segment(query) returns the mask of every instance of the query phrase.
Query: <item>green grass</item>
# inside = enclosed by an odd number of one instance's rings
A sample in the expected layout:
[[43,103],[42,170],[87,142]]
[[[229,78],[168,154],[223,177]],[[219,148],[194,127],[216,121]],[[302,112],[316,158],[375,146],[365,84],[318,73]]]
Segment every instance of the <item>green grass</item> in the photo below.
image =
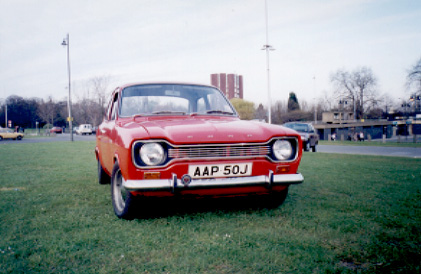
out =
[[419,273],[421,257],[421,160],[415,159],[311,153],[305,153],[300,170],[305,177],[305,183],[290,187],[290,193],[284,205],[274,210],[263,209],[248,205],[247,201],[234,199],[175,202],[159,202],[160,209],[148,218],[131,221],[120,220],[113,214],[108,186],[99,186],[96,181],[96,165],[93,142],[23,144],[11,143],[0,145],[0,273],[356,273]]

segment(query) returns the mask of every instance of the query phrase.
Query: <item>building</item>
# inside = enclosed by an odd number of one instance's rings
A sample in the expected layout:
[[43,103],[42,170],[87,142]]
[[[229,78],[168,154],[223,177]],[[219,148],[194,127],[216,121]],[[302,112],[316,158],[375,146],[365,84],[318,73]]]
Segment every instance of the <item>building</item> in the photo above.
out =
[[333,112],[323,112],[322,115],[322,121],[323,123],[334,124],[346,123],[354,120],[354,113],[352,112],[342,111],[335,111]]
[[219,74],[211,74],[211,85],[212,85],[219,88],[225,95],[228,99],[236,98],[240,98],[243,99],[243,76],[241,75],[221,73],[217,73]]

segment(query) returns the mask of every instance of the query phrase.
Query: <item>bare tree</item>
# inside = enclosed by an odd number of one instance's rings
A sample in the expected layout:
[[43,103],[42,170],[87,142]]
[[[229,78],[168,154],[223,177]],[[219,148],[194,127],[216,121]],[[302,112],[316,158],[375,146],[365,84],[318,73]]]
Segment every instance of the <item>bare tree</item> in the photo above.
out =
[[263,104],[260,103],[258,107],[255,112],[255,119],[262,120],[267,120],[268,116],[267,118],[267,111],[264,107]]
[[81,93],[77,96],[78,100],[74,108],[75,108],[74,113],[75,121],[80,124],[86,124],[84,123],[92,124],[95,126],[100,124],[103,118],[105,112],[105,108],[106,98],[108,91],[109,77],[104,76],[100,77],[96,77],[92,78],[85,82],[84,87]]
[[369,109],[376,99],[376,92],[377,81],[371,69],[366,67],[362,67],[350,72],[343,70],[339,70],[331,75],[331,82],[335,85],[337,94],[339,98],[337,98],[343,100],[345,99],[351,101],[357,118],[363,118],[365,111]]
[[95,119],[94,124],[98,125],[102,120],[105,113],[105,111],[106,105],[105,107],[107,97],[109,92],[109,87],[110,77],[108,76],[99,76],[92,78],[90,81],[93,91],[96,100],[97,106],[95,113]]
[[38,109],[37,113],[40,118],[45,122],[52,125],[54,124],[54,119],[56,116],[57,112],[57,108],[51,96],[50,95],[46,101],[42,100],[38,103]]
[[409,89],[414,88],[415,90],[415,94],[420,95],[421,95],[421,57],[414,66],[408,71],[407,80],[407,85]]
[[277,100],[272,106],[271,112],[272,116],[272,122],[275,124],[282,124],[283,122],[283,118],[286,114],[288,109],[287,107],[287,103],[285,101],[281,101]]

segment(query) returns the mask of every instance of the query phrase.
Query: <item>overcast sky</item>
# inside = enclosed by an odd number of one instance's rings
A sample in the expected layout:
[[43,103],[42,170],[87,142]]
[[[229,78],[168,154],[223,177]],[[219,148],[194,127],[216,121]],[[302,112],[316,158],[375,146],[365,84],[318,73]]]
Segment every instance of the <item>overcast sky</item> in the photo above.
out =
[[[58,100],[67,98],[67,75],[66,48],[60,45],[66,35],[70,33],[70,50],[73,100],[85,93],[87,81],[92,78],[106,76],[110,78],[110,90],[123,83],[145,81],[183,81],[210,84],[210,73],[236,73],[244,76],[244,99],[258,103],[267,101],[266,53],[261,48],[266,43],[265,28],[265,0],[162,0],[147,1],[143,0],[66,0],[0,0],[0,99],[13,95],[46,98],[51,95]],[[405,83],[407,71],[421,56],[421,0],[298,0],[294,1],[268,0],[269,43],[277,50],[270,52],[271,89],[272,101],[287,99],[290,91],[296,92],[299,100],[322,97],[323,93],[333,91],[329,76],[338,69],[353,70],[362,66],[370,67],[377,78],[379,92],[388,94],[395,99],[406,96]]]

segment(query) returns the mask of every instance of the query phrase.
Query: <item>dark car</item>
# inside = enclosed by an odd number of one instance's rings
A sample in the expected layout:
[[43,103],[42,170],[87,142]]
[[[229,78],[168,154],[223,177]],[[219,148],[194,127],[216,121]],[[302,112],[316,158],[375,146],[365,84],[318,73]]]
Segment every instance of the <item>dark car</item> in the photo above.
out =
[[314,128],[312,124],[308,123],[298,122],[291,122],[284,124],[284,126],[292,129],[298,132],[301,136],[304,151],[309,151],[310,149],[314,152],[316,152],[316,146],[318,145],[319,137]]
[[97,131],[96,155],[98,162],[98,173],[99,183],[103,184],[111,182],[111,194],[114,211],[118,217],[128,219],[133,218],[134,211],[148,210],[148,206],[136,207],[147,197],[199,197],[244,196],[260,195],[264,203],[271,207],[281,205],[287,196],[289,185],[303,182],[304,178],[297,170],[302,156],[300,136],[297,132],[287,128],[268,124],[241,120],[232,105],[217,88],[205,85],[168,83],[143,83],[119,87],[112,94],[105,118]]

